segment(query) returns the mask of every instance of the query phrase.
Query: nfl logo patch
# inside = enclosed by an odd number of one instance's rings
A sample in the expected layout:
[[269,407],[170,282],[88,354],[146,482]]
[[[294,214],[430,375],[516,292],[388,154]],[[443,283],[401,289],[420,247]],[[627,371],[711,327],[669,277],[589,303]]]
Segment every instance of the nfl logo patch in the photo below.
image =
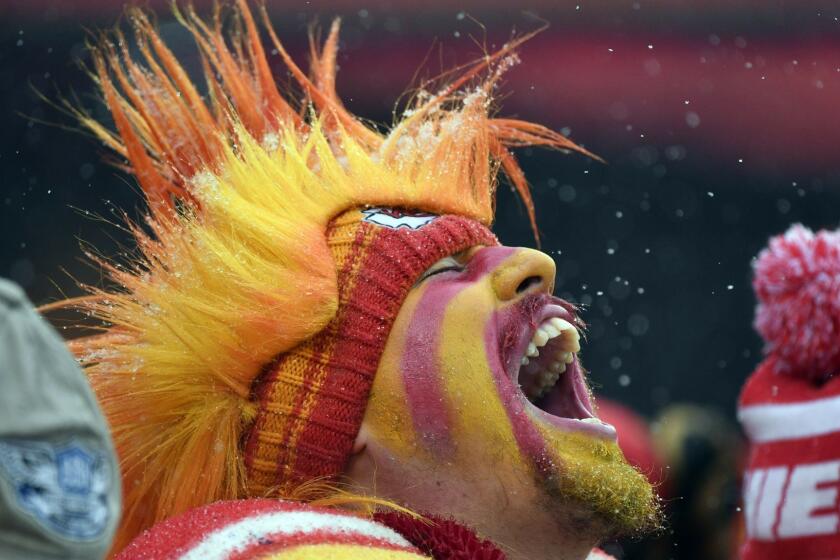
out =
[[103,533],[113,513],[109,509],[107,494],[113,479],[105,453],[76,440],[60,445],[54,445],[39,441],[5,440],[0,442],[0,482],[4,481],[14,489],[17,505],[23,513],[35,520],[44,528],[67,539],[78,541],[93,541]]
[[403,229],[417,230],[438,218],[436,215],[422,212],[409,212],[401,210],[386,208],[372,208],[361,211],[364,216],[363,221],[392,229]]

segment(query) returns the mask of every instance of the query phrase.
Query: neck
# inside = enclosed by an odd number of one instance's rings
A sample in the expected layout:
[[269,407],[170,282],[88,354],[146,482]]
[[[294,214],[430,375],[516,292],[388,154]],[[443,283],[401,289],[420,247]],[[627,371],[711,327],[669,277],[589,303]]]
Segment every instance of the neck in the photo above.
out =
[[585,560],[598,540],[593,534],[592,519],[575,519],[570,516],[560,522],[555,518],[530,515],[520,518],[521,522],[515,521],[513,516],[507,517],[495,526],[493,522],[487,527],[478,529],[504,549],[508,560]]
[[[476,531],[479,537],[488,539],[504,551],[508,560],[585,560],[591,550],[607,532],[601,522],[584,508],[577,507],[567,501],[536,505],[544,499],[524,489],[510,490],[511,484],[505,484],[498,471],[467,478],[442,470],[417,469],[407,461],[399,462],[399,469],[387,468],[397,461],[375,443],[368,442],[366,450],[350,459],[346,481],[353,490],[361,494],[373,495],[402,504],[414,511],[452,518]],[[482,497],[475,501],[469,497]]]

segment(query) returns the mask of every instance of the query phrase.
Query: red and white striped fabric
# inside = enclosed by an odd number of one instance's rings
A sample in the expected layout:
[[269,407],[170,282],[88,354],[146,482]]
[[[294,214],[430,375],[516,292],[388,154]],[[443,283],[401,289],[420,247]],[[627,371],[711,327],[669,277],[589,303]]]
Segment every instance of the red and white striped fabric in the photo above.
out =
[[820,386],[807,379],[776,374],[770,362],[764,362],[749,379],[741,394],[738,416],[751,442],[750,455],[744,481],[744,498],[747,541],[741,553],[746,560],[771,559],[810,559],[819,560],[840,559],[840,502],[838,490],[840,485],[840,375]]
[[[311,560],[328,558],[332,560],[504,560],[505,554],[489,542],[482,540],[471,531],[455,522],[429,517],[422,519],[407,516],[393,529],[384,523],[396,523],[392,515],[377,516],[377,521],[359,517],[334,509],[318,508],[299,503],[264,499],[247,499],[219,502],[194,509],[165,521],[144,532],[116,556],[115,560]],[[593,549],[586,560],[616,560],[599,549]],[[404,536],[397,531],[408,529]]]
[[298,560],[321,558],[331,558],[337,560],[415,560],[428,558],[399,534],[385,525],[340,511],[275,500],[251,500],[219,502],[195,509],[161,523],[139,536],[117,556],[117,560]]

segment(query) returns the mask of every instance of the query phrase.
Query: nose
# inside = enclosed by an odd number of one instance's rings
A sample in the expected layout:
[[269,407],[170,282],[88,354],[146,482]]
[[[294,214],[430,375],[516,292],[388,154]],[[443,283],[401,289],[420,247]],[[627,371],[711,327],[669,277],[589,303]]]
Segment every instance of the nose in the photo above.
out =
[[534,293],[551,293],[554,288],[554,284],[556,268],[553,259],[540,251],[524,248],[518,248],[515,253],[508,258],[494,271],[492,280],[493,288],[499,300],[504,301],[511,301]]

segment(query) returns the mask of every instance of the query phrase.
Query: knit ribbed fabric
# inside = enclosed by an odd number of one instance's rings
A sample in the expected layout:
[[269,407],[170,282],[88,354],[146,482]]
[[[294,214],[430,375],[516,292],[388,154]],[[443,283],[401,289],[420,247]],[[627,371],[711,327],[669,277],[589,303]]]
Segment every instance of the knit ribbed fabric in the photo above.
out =
[[743,482],[746,539],[741,550],[742,560],[840,559],[840,534],[838,488],[840,481],[840,376],[835,376],[826,383],[818,385],[805,378],[799,378],[777,373],[772,360],[765,360],[747,380],[739,400],[738,416],[751,444]]
[[321,559],[345,560],[421,560],[429,558],[397,532],[382,524],[335,509],[317,508],[303,504],[271,499],[252,499],[233,501],[220,501],[193,509],[159,523],[137,537],[116,556],[116,560],[305,560]]
[[319,334],[292,350],[277,357],[256,381],[252,396],[259,405],[259,411],[245,441],[245,462],[250,495],[284,493],[309,480],[334,477],[343,471],[363,417],[371,385],[392,325],[406,296],[418,278],[430,265],[444,257],[477,245],[497,245],[497,240],[489,230],[477,222],[463,217],[405,213],[386,209],[350,210],[332,221],[326,232],[338,271],[339,305],[336,316]]

